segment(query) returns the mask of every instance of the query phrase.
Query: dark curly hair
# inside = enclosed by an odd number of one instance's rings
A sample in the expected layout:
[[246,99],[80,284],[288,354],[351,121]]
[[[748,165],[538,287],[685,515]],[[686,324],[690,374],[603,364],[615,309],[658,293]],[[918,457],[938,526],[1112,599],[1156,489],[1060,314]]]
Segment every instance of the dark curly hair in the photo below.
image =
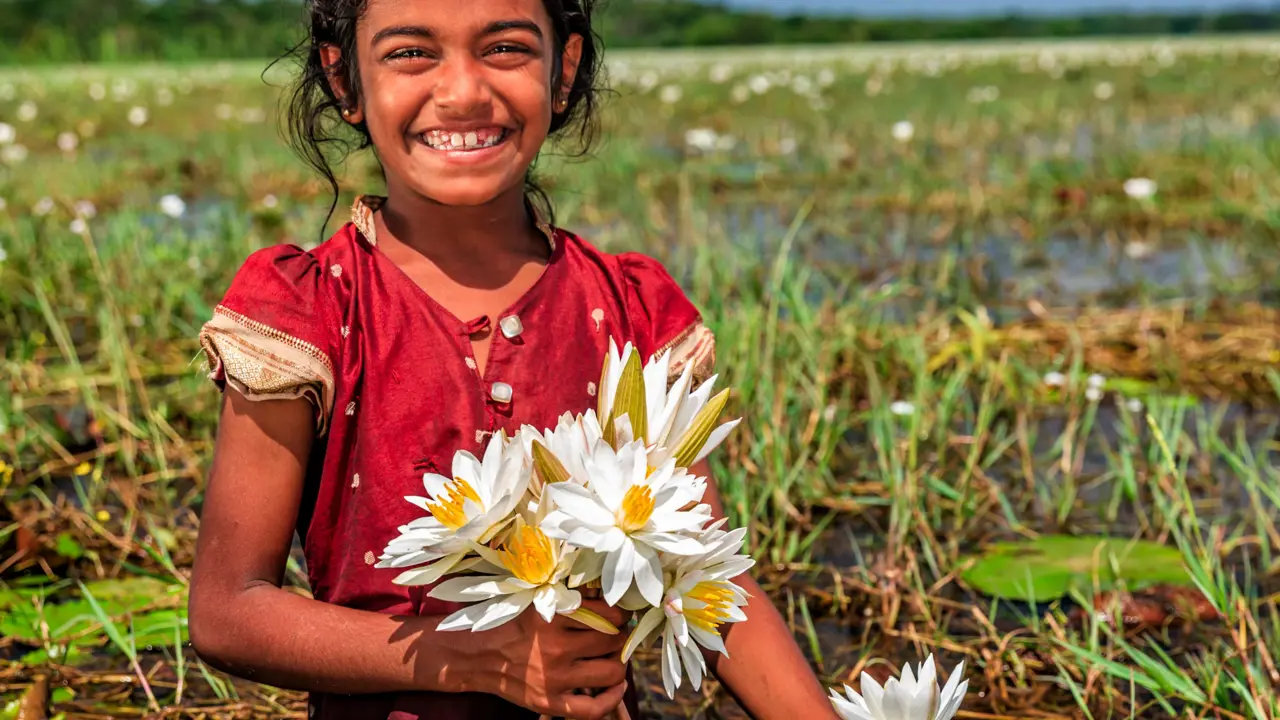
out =
[[[340,117],[344,106],[334,93],[329,81],[330,74],[341,74],[351,95],[358,101],[361,91],[356,46],[356,25],[369,0],[306,0],[306,20],[310,34],[284,56],[294,58],[302,68],[287,94],[284,131],[295,152],[327,181],[334,195],[329,217],[337,207],[340,191],[334,167],[352,151],[367,149],[372,143],[366,126],[349,124]],[[572,35],[582,36],[582,54],[565,111],[554,113],[548,137],[571,141],[561,145],[570,155],[581,156],[588,152],[597,132],[602,70],[602,41],[592,26],[592,14],[599,0],[542,0],[553,25],[555,47],[552,78],[561,78],[563,49]],[[526,204],[554,224],[554,209],[545,191],[537,184],[532,166],[525,178]],[[342,59],[331,68],[323,64],[320,50],[325,44],[338,47]]]

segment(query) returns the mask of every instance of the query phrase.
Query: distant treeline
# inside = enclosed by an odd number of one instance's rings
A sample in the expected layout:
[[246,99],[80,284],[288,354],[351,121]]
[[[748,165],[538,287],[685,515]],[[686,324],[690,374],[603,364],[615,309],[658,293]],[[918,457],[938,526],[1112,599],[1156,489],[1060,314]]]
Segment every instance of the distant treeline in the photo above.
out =
[[[952,20],[890,19],[796,15],[788,16],[732,10],[720,5],[689,0],[608,0],[599,25],[609,47],[745,45],[749,44],[870,42],[981,39],[1257,32],[1280,29],[1280,2],[1269,11],[1152,15],[1116,14],[1075,17],[1037,17],[1015,16]],[[0,63],[16,63],[262,57],[277,55],[302,36],[301,0],[0,0]]]

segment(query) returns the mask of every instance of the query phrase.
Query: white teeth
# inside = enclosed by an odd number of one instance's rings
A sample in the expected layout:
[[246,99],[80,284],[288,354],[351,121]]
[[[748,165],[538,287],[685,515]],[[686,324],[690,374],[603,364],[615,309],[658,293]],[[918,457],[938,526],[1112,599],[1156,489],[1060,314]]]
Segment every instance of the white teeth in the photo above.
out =
[[469,131],[464,134],[459,132],[450,133],[445,131],[433,130],[421,136],[427,145],[434,149],[446,151],[457,150],[474,150],[492,147],[500,143],[505,137],[505,132],[499,131],[482,139],[476,131]]

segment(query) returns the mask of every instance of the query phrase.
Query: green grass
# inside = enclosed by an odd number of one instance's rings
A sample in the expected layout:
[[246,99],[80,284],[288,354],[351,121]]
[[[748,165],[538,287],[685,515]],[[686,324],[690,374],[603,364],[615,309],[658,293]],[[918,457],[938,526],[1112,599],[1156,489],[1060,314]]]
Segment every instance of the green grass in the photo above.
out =
[[[1267,38],[1223,41],[917,46],[615,55],[605,142],[588,161],[548,157],[539,169],[557,201],[560,223],[609,249],[638,248],[664,259],[715,327],[723,382],[734,389],[731,411],[747,420],[713,461],[731,514],[747,526],[764,581],[826,681],[841,682],[934,652],[970,668],[969,710],[1001,717],[1276,718],[1280,691],[1280,559],[1280,371],[1280,260],[1276,229],[1280,42]],[[15,626],[0,639],[0,709],[40,674],[68,681],[55,709],[68,717],[136,714],[151,704],[227,717],[298,711],[300,696],[223,678],[185,649],[185,610],[169,600],[186,585],[218,399],[199,372],[195,335],[248,252],[273,242],[316,243],[327,204],[324,187],[292,157],[274,132],[275,89],[259,81],[260,65],[0,70],[0,122],[13,125],[28,157],[0,164],[0,340],[0,491],[0,600]],[[988,543],[1057,533],[1138,538],[1176,547],[1208,609],[1190,619],[1164,596],[1047,598],[1035,605],[985,597],[958,579],[969,557]],[[346,168],[346,194],[379,189],[376,166],[359,156]],[[1162,621],[1142,628],[1106,619],[1143,600],[1161,605]],[[707,697],[652,704],[672,716],[727,700],[711,686]],[[733,138],[709,153],[688,146],[693,128]],[[1159,191],[1148,201],[1126,197],[1124,180],[1151,177]],[[158,584],[148,603],[112,589],[141,577]],[[173,192],[187,201],[181,220],[159,214],[158,198]],[[80,235],[69,228],[84,200],[96,209]],[[75,151],[57,149],[62,132],[79,134]],[[128,122],[133,106],[149,108],[141,129]],[[901,120],[914,126],[909,142],[892,137]],[[25,100],[37,104],[36,120],[17,118]]]

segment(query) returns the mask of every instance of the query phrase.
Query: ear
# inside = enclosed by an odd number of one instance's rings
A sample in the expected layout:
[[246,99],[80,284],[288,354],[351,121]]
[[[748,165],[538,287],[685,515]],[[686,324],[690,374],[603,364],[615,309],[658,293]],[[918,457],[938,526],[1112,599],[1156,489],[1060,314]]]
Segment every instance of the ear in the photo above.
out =
[[581,60],[583,45],[582,35],[574,34],[569,37],[562,55],[562,71],[558,87],[553,99],[553,105],[557,112],[563,112],[576,79],[577,73]]
[[342,62],[342,50],[335,44],[322,44],[319,49],[320,60],[325,72],[330,88],[334,95],[338,99],[343,119],[352,124],[358,124],[363,122],[363,110],[348,85]]

